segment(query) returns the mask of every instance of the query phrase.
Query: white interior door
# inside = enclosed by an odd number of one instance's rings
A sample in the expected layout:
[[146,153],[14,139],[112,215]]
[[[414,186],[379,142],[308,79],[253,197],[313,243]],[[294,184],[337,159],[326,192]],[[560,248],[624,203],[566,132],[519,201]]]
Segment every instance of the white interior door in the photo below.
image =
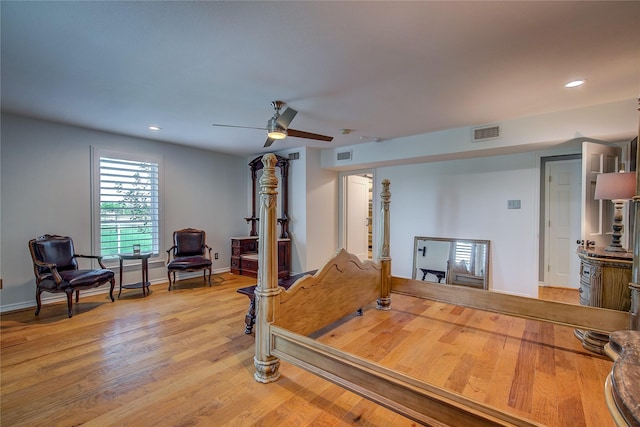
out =
[[611,232],[612,212],[609,208],[611,201],[594,200],[596,177],[599,173],[606,173],[617,172],[621,155],[622,147],[589,142],[583,142],[582,153],[582,172],[584,185],[582,192],[582,239],[594,241],[597,247],[607,247],[611,241]]
[[356,175],[347,175],[346,202],[346,242],[345,249],[349,252],[364,260],[369,258],[369,252],[368,237],[369,229],[368,222],[370,221],[368,212],[369,196],[369,188],[371,184],[371,179],[367,177]]
[[546,256],[545,285],[557,287],[579,288],[579,260],[575,252],[576,240],[580,239],[581,233],[580,213],[581,207],[580,199],[581,195],[581,159],[553,161],[548,162],[545,171],[546,193],[547,199],[545,203],[547,210],[545,227],[546,231],[545,242],[547,246],[545,252]]

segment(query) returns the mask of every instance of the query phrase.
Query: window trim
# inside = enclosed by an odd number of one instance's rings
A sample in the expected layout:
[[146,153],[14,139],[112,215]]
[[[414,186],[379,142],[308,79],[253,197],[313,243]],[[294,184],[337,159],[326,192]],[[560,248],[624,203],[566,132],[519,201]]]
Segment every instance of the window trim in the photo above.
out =
[[[156,163],[158,166],[158,254],[152,255],[151,259],[158,259],[162,257],[163,249],[164,212],[163,205],[164,201],[163,156],[146,153],[130,152],[126,152],[101,148],[92,146],[91,152],[91,245],[94,254],[101,254],[100,229],[101,229],[100,208],[100,158],[104,157],[123,160]],[[119,261],[117,257],[115,258],[105,259],[104,263],[110,265],[117,265]]]

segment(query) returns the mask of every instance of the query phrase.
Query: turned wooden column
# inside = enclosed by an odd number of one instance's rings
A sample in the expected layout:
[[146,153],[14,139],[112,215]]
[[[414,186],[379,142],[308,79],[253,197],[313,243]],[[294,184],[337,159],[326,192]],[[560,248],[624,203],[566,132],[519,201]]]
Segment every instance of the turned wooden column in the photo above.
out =
[[277,300],[281,291],[278,285],[278,276],[276,222],[277,213],[276,209],[278,180],[275,174],[276,156],[270,153],[263,156],[264,171],[261,178],[259,235],[258,256],[258,280],[255,292],[256,322],[255,347],[254,365],[256,369],[254,376],[255,380],[262,383],[267,383],[275,381],[279,378],[279,359],[270,354],[271,344],[269,340],[269,327],[274,322]]
[[377,301],[376,308],[383,310],[390,310],[390,306],[391,300],[390,296],[391,286],[391,269],[390,246],[390,228],[389,207],[391,194],[389,190],[390,182],[387,178],[382,181],[383,188],[381,194],[381,235],[378,259],[381,265],[381,284],[380,295]]

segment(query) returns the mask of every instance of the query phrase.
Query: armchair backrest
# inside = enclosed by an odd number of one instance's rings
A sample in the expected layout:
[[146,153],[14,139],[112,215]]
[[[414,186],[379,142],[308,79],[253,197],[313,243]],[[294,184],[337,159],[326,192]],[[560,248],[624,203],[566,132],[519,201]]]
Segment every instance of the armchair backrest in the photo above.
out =
[[[74,255],[74,248],[72,239],[70,237],[47,234],[29,241],[29,246],[31,254],[33,260],[42,262],[56,264],[58,271],[73,270],[78,270],[78,265]],[[37,271],[41,274],[49,270],[38,266]]]
[[175,249],[174,250],[174,256],[179,257],[202,255],[205,253],[206,237],[204,230],[189,228],[187,229],[178,230],[173,233]]

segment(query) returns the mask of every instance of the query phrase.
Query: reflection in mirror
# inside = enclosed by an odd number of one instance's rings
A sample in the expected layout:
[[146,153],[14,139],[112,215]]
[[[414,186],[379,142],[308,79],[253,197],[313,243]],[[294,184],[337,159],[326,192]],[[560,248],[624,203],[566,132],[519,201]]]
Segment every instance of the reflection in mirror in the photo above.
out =
[[483,289],[488,289],[488,280],[490,245],[490,241],[484,240],[454,239],[425,237],[414,237],[414,257],[412,279],[452,285],[460,285]]

